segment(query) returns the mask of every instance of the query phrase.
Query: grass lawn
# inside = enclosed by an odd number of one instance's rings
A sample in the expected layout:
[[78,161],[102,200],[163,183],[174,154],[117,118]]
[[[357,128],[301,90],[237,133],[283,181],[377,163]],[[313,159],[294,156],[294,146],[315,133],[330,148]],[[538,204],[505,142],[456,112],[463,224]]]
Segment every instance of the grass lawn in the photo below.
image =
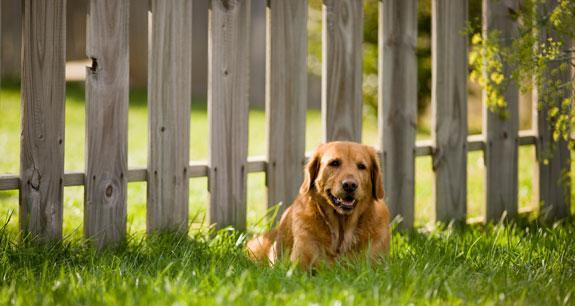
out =
[[[54,304],[133,304],[152,303],[263,304],[268,301],[277,304],[325,304],[352,303],[433,304],[470,302],[483,304],[512,303],[547,304],[573,304],[575,285],[575,222],[555,227],[541,227],[532,222],[502,226],[472,226],[463,230],[422,228],[418,231],[394,235],[392,253],[387,262],[370,265],[364,261],[338,264],[334,269],[320,270],[313,276],[294,270],[286,263],[272,269],[263,269],[248,262],[240,249],[245,237],[223,232],[208,240],[206,231],[190,230],[191,238],[157,237],[147,240],[142,238],[145,228],[146,187],[144,183],[130,183],[128,193],[128,230],[130,237],[128,244],[118,250],[96,253],[82,244],[83,187],[66,187],[64,194],[64,244],[42,248],[17,244],[18,196],[17,191],[0,191],[0,304]],[[0,92],[0,174],[19,173],[20,92],[17,87],[7,86]],[[67,91],[65,151],[65,167],[67,171],[84,170],[84,93],[79,85],[70,85]],[[131,96],[129,115],[129,167],[145,167],[147,158],[147,111],[143,92],[134,92]],[[423,157],[416,160],[416,224],[425,225],[434,219],[433,176],[430,157]],[[468,209],[470,218],[484,215],[484,168],[481,152],[469,153],[468,172]],[[207,159],[207,117],[205,105],[199,103],[192,106],[190,161]],[[248,223],[252,230],[262,228],[261,219],[265,212],[264,174],[249,174],[248,183]],[[534,168],[534,151],[532,147],[521,147],[519,164],[519,207],[533,207],[532,179]],[[190,179],[190,218],[197,224],[207,223],[207,187],[205,178]],[[251,156],[265,154],[265,123],[263,110],[251,110],[249,126],[249,152]],[[306,145],[310,151],[319,143],[321,136],[320,112],[310,111],[307,118]],[[363,143],[377,145],[377,119],[366,114],[363,129]],[[424,132],[419,132],[418,139],[430,137]]]
[[365,305],[386,304],[397,305],[420,304],[442,305],[449,304],[511,304],[550,305],[575,304],[575,223],[571,222],[552,228],[532,225],[469,226],[465,230],[451,229],[437,229],[428,233],[412,232],[393,235],[391,256],[384,262],[372,263],[361,259],[349,262],[340,262],[330,269],[320,268],[312,276],[283,262],[272,268],[258,266],[248,261],[241,248],[245,238],[235,233],[221,232],[209,239],[207,234],[198,233],[186,238],[170,236],[132,239],[121,249],[96,252],[75,239],[64,244],[42,248],[11,244],[7,230],[0,230],[0,304],[84,305],[185,305],[347,305],[352,304]]

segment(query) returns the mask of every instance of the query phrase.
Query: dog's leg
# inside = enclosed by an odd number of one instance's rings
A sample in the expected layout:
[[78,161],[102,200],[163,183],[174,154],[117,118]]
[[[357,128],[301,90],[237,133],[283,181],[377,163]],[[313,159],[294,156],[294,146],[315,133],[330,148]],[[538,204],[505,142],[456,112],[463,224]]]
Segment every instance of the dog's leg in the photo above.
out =
[[370,240],[370,245],[369,243],[368,249],[369,255],[372,260],[376,261],[389,254],[391,236],[389,230],[384,228],[378,236],[374,237],[377,239]]
[[275,240],[277,232],[273,231],[256,237],[251,240],[247,243],[247,251],[248,255],[252,260],[257,261],[263,262],[264,261],[268,261],[271,263],[276,260],[268,257],[273,252],[270,252]]
[[303,240],[296,239],[294,242],[293,249],[290,255],[291,262],[300,265],[303,269],[308,270],[313,267],[316,262],[322,257],[322,251],[319,245],[308,238],[309,239],[301,239]]

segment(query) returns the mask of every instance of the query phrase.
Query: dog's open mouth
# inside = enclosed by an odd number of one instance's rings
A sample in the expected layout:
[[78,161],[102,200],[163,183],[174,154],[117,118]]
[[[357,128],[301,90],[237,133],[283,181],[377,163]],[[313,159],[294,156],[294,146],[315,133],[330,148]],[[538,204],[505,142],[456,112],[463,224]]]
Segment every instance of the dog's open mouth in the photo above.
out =
[[334,196],[331,192],[332,191],[328,190],[327,193],[330,199],[335,206],[341,208],[345,211],[350,211],[354,208],[356,201],[353,196],[349,195],[346,196],[342,198]]

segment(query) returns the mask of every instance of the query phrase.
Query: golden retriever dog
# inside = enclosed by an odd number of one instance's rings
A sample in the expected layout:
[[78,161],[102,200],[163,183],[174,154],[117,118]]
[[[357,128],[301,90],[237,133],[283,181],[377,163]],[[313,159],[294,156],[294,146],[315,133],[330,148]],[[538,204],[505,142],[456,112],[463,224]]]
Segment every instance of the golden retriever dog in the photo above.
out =
[[330,142],[317,147],[305,168],[305,177],[298,196],[290,207],[284,212],[276,229],[254,238],[247,243],[247,254],[255,261],[267,261],[272,265],[280,256],[288,256],[291,261],[307,269],[321,262],[331,263],[343,256],[354,256],[366,251],[371,258],[377,258],[388,253],[391,239],[388,208],[383,200],[384,193],[383,189],[382,176],[376,151],[372,147],[350,142]]

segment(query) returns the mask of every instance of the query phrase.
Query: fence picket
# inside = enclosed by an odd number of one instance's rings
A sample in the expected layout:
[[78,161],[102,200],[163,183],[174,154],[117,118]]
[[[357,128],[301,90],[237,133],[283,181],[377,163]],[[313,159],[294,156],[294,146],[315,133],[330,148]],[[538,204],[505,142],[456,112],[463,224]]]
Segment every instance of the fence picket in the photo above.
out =
[[433,111],[432,136],[434,144],[433,167],[435,174],[435,182],[436,220],[445,221],[455,220],[466,221],[467,171],[467,82],[468,78],[467,63],[467,38],[465,31],[468,13],[468,0],[432,0],[432,107]]
[[[483,118],[484,132],[486,141],[485,156],[486,174],[485,178],[486,196],[486,221],[498,221],[505,211],[509,217],[517,215],[518,177],[519,108],[518,99],[518,89],[515,83],[509,80],[512,72],[510,67],[504,63],[503,73],[508,81],[503,96],[506,102],[505,117],[500,113],[489,111],[487,107],[487,91],[483,91],[484,114]],[[517,25],[510,13],[518,10],[519,0],[508,1],[490,0],[483,0],[483,31],[485,35],[498,30],[500,37],[499,43],[503,46],[509,47],[513,41],[513,37],[517,34]]]
[[22,61],[22,118],[20,183],[20,228],[25,233],[29,233],[44,241],[62,238],[63,206],[64,149],[65,119],[64,113],[65,105],[65,30],[66,0],[25,0],[23,4]]
[[324,0],[322,33],[323,37],[322,54],[322,108],[323,138],[325,142],[338,140],[361,141],[362,117],[362,62],[363,24],[363,0]]
[[250,15],[250,0],[211,0],[208,54],[209,61],[208,78],[209,157],[209,177],[210,213],[211,223],[216,223],[218,228],[233,225],[236,229],[244,230],[246,226],[246,196],[248,128],[249,63]]
[[[556,220],[569,216],[571,203],[570,198],[570,189],[571,180],[568,174],[570,167],[570,153],[566,141],[560,139],[554,142],[548,116],[549,109],[553,106],[560,107],[562,100],[570,96],[570,86],[564,87],[562,93],[546,101],[541,92],[545,92],[547,84],[538,84],[539,88],[535,88],[533,96],[534,100],[533,123],[539,137],[536,145],[538,166],[535,172],[535,190],[539,190],[540,215],[544,218],[550,220]],[[559,66],[566,63],[568,68],[569,59],[562,61],[555,61],[549,64],[548,71],[545,72],[549,79],[562,84],[568,84],[571,80],[571,69],[558,70]],[[541,31],[539,39],[540,43],[546,43],[549,37],[554,41],[562,41],[564,46],[570,46],[569,38],[553,31],[546,36],[545,31]],[[558,0],[549,0],[542,8],[542,13],[551,11],[558,4]],[[551,75],[551,70],[556,70],[556,74]]]
[[129,63],[128,48],[128,1],[104,0],[90,0],[88,20],[87,53],[92,60],[92,66],[86,68],[86,162],[84,227],[86,236],[92,240],[97,247],[114,244],[124,239],[126,230],[127,153],[128,85]]
[[267,156],[268,166],[267,170],[268,206],[270,207],[279,203],[283,203],[277,215],[278,219],[284,210],[297,196],[300,184],[303,178],[303,167],[305,156],[305,131],[307,88],[307,0],[271,0],[268,4],[267,24],[268,28],[267,37],[266,117],[267,133]]
[[189,186],[188,174],[189,158],[190,111],[191,102],[192,51],[192,2],[187,0],[168,1],[153,0],[151,4],[152,18],[151,53],[149,59],[150,75],[148,91],[149,119],[149,145],[147,199],[147,232],[162,230],[178,230],[187,233]]
[[417,23],[417,0],[380,1],[379,12],[379,69],[380,73],[378,119],[380,132],[385,196],[392,216],[401,215],[403,219],[403,226],[412,228],[414,220],[415,156],[415,146],[417,115],[417,91],[412,89],[417,88],[417,60],[416,55]]

